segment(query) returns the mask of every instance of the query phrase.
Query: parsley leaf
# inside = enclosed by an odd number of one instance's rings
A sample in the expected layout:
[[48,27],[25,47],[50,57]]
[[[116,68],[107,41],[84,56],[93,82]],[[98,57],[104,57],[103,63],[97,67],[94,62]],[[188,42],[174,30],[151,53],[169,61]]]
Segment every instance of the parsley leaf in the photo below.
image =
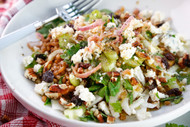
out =
[[168,101],[175,101],[173,100],[178,99],[182,97],[183,96],[170,96],[172,97],[165,98],[161,98],[160,100],[161,102]]
[[176,104],[180,103],[183,99],[183,97],[180,97],[172,102],[176,103],[174,104]]
[[175,124],[176,123],[167,123],[165,127],[187,127],[189,126]]
[[172,86],[176,84],[176,77],[173,77],[166,82],[167,83],[162,83],[162,85],[167,85],[172,88]]
[[92,92],[93,92],[97,91],[103,87],[103,85],[99,84],[94,84],[96,85],[91,85],[93,86],[89,87],[89,91]]
[[80,120],[86,122],[89,120],[92,121],[98,122],[97,118],[94,116],[93,111],[88,112],[90,113],[90,114],[83,117],[80,117]]
[[49,98],[47,98],[44,104],[45,105],[51,105],[51,99]]
[[148,30],[146,32],[147,39],[151,40],[153,38],[153,34]]
[[132,104],[133,102],[133,93],[132,92],[128,94],[129,98],[129,104]]
[[112,106],[114,111],[120,113],[121,113],[122,110],[121,103],[122,102],[118,101],[114,103],[109,104]]
[[126,79],[126,80],[123,81],[123,85],[125,89],[129,90],[133,90],[133,88],[130,82]]
[[63,82],[62,81],[64,76],[61,76],[61,77],[58,82],[58,84],[62,84]]
[[37,63],[34,59],[29,65],[24,68],[26,69],[35,67],[33,66],[37,64]]
[[177,80],[181,81],[186,78],[187,80],[187,85],[190,84],[190,74],[180,74],[179,72],[179,75],[176,75],[174,76],[178,79]]
[[63,54],[62,53],[61,58],[65,60],[64,61],[68,64],[69,64],[70,67],[72,63],[71,60],[70,60],[73,55],[77,53],[80,48],[80,44],[77,44],[71,47],[71,48],[66,51],[67,52]]
[[88,44],[88,42],[86,41],[81,41],[80,44],[80,48],[83,48],[87,46]]

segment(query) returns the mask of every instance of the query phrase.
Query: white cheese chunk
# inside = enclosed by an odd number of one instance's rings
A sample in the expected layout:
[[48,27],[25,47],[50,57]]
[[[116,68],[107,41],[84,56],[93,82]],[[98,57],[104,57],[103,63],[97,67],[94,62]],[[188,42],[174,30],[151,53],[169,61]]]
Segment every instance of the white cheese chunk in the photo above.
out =
[[126,60],[130,59],[135,53],[137,49],[136,47],[133,47],[131,43],[126,43],[128,44],[121,44],[119,47],[120,52],[120,56]]
[[145,75],[146,77],[150,77],[155,78],[156,74],[153,70],[147,70],[147,73]]
[[37,73],[42,66],[43,65],[37,64],[36,64],[33,69],[35,73],[36,72]]
[[33,59],[34,60],[32,56],[27,56],[23,58],[23,63],[26,68],[31,62],[32,64]]
[[34,91],[38,94],[42,95],[46,92],[48,91],[48,87],[50,84],[46,82],[42,81],[41,83],[37,84],[35,84]]
[[149,94],[152,100],[154,101],[158,101],[162,98],[165,98],[169,96],[162,93],[161,93],[156,89],[158,88],[155,88],[149,92]]

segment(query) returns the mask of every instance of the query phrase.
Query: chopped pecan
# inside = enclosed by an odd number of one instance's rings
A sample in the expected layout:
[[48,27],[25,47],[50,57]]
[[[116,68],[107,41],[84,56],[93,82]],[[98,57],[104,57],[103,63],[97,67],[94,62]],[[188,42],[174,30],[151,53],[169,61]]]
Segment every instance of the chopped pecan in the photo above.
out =
[[99,115],[98,113],[97,118],[99,122],[99,123],[103,123],[104,121],[103,117],[100,113]]
[[127,116],[126,118],[127,115],[123,109],[122,112],[121,111],[119,119],[122,120],[126,120]]
[[139,83],[136,78],[132,77],[131,79],[131,83],[133,86],[138,84]]
[[61,93],[57,93],[47,92],[44,94],[49,98],[53,99],[57,99],[61,97]]
[[137,17],[140,11],[140,10],[136,8],[135,10],[134,8],[133,14],[136,18]]
[[109,116],[107,116],[107,123],[110,124],[114,123],[115,121],[115,117]]
[[29,79],[33,81],[36,81],[38,77],[36,73],[34,72],[33,68],[28,68],[30,69],[26,69],[24,75],[27,79]]
[[190,67],[190,59],[188,54],[185,54],[182,59],[181,57],[178,62],[178,64],[181,68],[185,68],[186,66],[189,67]]
[[92,65],[89,63],[79,63],[79,67],[83,67],[81,68],[86,69],[90,67]]
[[120,73],[116,71],[110,71],[112,72],[107,72],[108,76],[112,77],[116,77],[120,76]]
[[165,77],[159,77],[159,81],[162,83],[166,83],[167,81]]
[[144,53],[145,52],[136,51],[136,55],[141,58],[149,59],[150,57],[149,58],[148,54]]
[[47,96],[43,95],[42,97],[42,101],[45,102],[46,102],[47,98]]
[[64,89],[62,89],[58,86],[56,85],[52,85],[51,87],[50,85],[50,89],[49,87],[50,92],[57,93],[61,93],[59,94],[65,95],[69,93],[69,88],[68,87]]

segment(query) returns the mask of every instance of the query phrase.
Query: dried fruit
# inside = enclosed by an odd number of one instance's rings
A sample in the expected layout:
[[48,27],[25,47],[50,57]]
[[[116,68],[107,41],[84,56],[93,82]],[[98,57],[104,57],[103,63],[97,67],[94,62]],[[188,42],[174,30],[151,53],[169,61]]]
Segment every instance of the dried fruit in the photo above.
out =
[[53,81],[54,77],[54,75],[52,71],[50,70],[49,70],[45,72],[42,77],[42,80],[48,83],[51,83]]

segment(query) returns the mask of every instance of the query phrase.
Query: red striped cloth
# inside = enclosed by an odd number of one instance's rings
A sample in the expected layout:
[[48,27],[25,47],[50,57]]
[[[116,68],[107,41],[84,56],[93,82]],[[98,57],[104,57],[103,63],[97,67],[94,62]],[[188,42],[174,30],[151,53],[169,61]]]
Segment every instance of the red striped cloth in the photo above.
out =
[[[11,92],[6,86],[5,82],[3,81],[1,71],[0,73],[0,125],[3,127],[16,127],[14,126],[21,127],[29,126],[32,127],[40,127],[47,126],[51,127],[53,126],[55,127],[60,126],[56,124],[48,121],[39,117],[33,113],[29,111],[25,108],[15,99],[11,93]],[[27,4],[31,2],[33,0],[6,0],[5,3],[0,3],[0,35],[5,27],[12,17],[22,8]]]

